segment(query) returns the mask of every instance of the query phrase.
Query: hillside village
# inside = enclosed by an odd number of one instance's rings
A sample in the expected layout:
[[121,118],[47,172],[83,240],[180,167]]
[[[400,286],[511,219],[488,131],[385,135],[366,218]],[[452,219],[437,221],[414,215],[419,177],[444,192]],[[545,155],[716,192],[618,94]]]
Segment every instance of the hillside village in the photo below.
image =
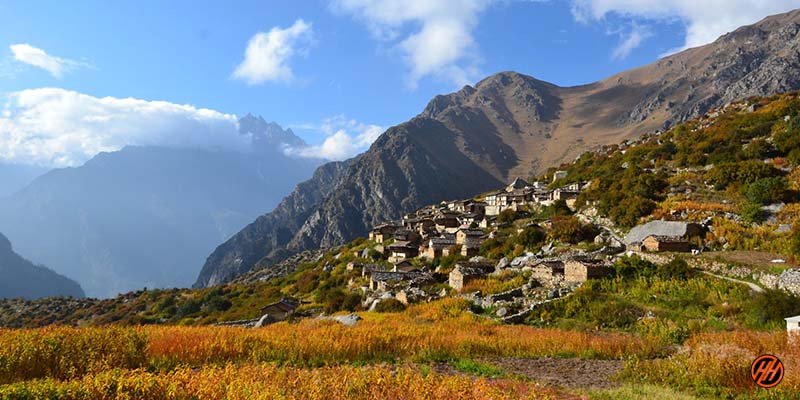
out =
[[[780,133],[800,119],[789,116],[799,108],[794,94],[736,103],[666,132],[657,132],[613,146],[599,148],[529,181],[518,177],[503,188],[468,199],[440,202],[373,227],[365,237],[335,248],[301,253],[271,268],[252,271],[232,283],[211,289],[142,290],[111,299],[74,299],[0,302],[0,323],[16,326],[41,325],[57,322],[75,324],[100,324],[108,322],[214,324],[255,326],[298,317],[323,317],[342,311],[386,311],[450,297],[467,299],[481,316],[506,322],[523,323],[593,280],[619,275],[619,266],[633,257],[663,265],[681,259],[693,268],[767,288],[800,293],[800,271],[793,269],[794,222],[798,208],[796,171],[791,148],[782,149]],[[712,160],[732,142],[739,148],[731,160]],[[766,193],[749,193],[762,184],[767,185]],[[745,167],[753,170],[732,175],[727,172]]]

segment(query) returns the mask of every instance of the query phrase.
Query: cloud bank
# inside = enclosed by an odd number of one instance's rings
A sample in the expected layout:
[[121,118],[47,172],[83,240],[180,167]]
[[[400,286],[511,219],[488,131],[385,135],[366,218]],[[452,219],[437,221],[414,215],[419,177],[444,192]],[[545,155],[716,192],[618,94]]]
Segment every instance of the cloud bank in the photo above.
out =
[[[781,13],[800,7],[800,1],[796,0],[572,0],[572,13],[579,22],[600,21],[612,14],[626,19],[660,21],[679,20],[686,24],[686,37],[683,45],[667,53],[671,53],[713,42],[720,36],[741,26],[752,24],[769,15]],[[620,47],[628,52],[639,45],[646,37],[630,35],[628,44]],[[621,49],[619,55],[626,54]]]
[[219,147],[245,150],[249,144],[249,138],[237,133],[237,116],[212,110],[162,101],[151,101],[132,98],[96,97],[58,88],[42,88],[13,92],[1,98],[4,103],[0,112],[0,161],[55,167],[79,165],[100,152],[115,151],[129,145],[150,145],[184,147]]
[[44,50],[37,48],[25,43],[17,44],[9,46],[15,60],[44,70],[51,74],[54,78],[61,78],[67,72],[74,69],[82,67],[89,67],[87,63],[61,58],[47,54]]
[[237,79],[242,80],[251,85],[262,84],[269,81],[276,82],[280,81],[285,82],[291,81],[295,77],[289,63],[296,54],[305,54],[312,40],[313,31],[311,23],[307,23],[301,19],[297,19],[291,27],[283,29],[274,26],[268,33],[260,32],[256,33],[249,41],[245,52],[244,59],[236,68],[232,76]]
[[366,151],[373,142],[383,133],[385,129],[377,125],[361,123],[355,120],[340,115],[335,117],[325,119],[320,126],[303,125],[302,129],[313,129],[321,131],[326,137],[322,144],[303,148],[286,148],[286,154],[304,157],[321,158],[336,161],[344,160]]
[[473,37],[473,31],[478,23],[478,15],[495,1],[488,0],[333,0],[331,4],[335,11],[352,15],[364,23],[375,37],[382,41],[390,43],[404,55],[405,60],[409,66],[409,86],[415,89],[420,79],[430,76],[459,85],[470,84],[479,72],[475,64],[477,45]]

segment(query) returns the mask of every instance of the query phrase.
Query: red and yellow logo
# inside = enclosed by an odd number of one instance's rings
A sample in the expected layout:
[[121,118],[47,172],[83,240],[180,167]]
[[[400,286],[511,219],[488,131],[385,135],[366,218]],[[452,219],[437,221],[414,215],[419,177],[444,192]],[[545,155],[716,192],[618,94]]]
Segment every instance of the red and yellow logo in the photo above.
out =
[[762,355],[755,359],[751,365],[750,371],[751,377],[755,384],[763,388],[771,388],[776,386],[782,381],[784,374],[784,367],[782,361],[775,356],[766,354],[768,355]]

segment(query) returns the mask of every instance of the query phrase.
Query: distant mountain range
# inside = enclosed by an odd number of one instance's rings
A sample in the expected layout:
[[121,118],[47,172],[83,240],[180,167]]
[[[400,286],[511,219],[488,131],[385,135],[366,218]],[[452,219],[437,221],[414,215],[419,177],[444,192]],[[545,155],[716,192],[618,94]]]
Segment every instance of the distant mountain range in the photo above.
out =
[[270,210],[299,182],[309,177],[322,160],[285,156],[284,146],[300,147],[306,144],[290,131],[249,114],[239,121],[240,134],[251,136],[251,148],[248,152],[220,149],[199,149],[156,147],[127,147],[117,152],[101,153],[80,167],[53,170],[37,178],[21,191],[0,200],[0,231],[8,235],[19,253],[80,282],[90,297],[107,297],[143,287],[183,287],[191,285],[206,255],[259,215]]
[[0,284],[0,298],[20,298],[33,299],[43,297],[68,296],[78,298],[84,298],[84,293],[79,284],[45,267],[35,265],[14,252],[11,244],[5,236],[0,233]]
[[468,197],[501,186],[516,176],[527,177],[572,159],[587,150],[671,126],[738,99],[800,89],[800,10],[770,17],[720,37],[716,42],[669,56],[647,66],[627,71],[594,83],[572,87],[561,87],[514,72],[499,73],[449,95],[435,97],[418,116],[385,132],[367,152],[349,161],[322,166],[311,180],[300,185],[274,211],[259,218],[214,251],[207,260],[195,284],[199,287],[223,283],[258,265],[264,267],[302,250],[341,244],[365,234],[371,225],[399,217],[421,206],[447,199]]
[[0,163],[0,198],[8,196],[20,190],[29,184],[37,177],[42,175],[47,172],[50,168],[36,166],[2,163]]

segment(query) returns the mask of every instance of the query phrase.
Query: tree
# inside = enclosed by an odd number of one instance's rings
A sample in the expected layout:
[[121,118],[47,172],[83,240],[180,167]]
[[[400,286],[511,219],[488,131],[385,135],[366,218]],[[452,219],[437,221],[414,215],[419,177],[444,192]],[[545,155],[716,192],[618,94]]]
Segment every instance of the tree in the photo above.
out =
[[574,244],[578,243],[585,239],[588,231],[580,221],[575,216],[557,216],[552,218],[552,227],[550,231],[550,236],[562,242]]
[[740,208],[740,214],[743,219],[747,222],[752,223],[759,223],[763,222],[764,218],[764,213],[762,209],[760,204],[747,201]]
[[540,246],[546,238],[546,234],[538,227],[534,226],[530,226],[525,228],[521,233],[519,233],[516,239],[517,243],[529,249]]
[[651,200],[638,196],[624,198],[621,201],[609,211],[609,217],[618,225],[626,227],[631,227],[637,224],[639,218],[650,214],[656,207],[656,203]]

